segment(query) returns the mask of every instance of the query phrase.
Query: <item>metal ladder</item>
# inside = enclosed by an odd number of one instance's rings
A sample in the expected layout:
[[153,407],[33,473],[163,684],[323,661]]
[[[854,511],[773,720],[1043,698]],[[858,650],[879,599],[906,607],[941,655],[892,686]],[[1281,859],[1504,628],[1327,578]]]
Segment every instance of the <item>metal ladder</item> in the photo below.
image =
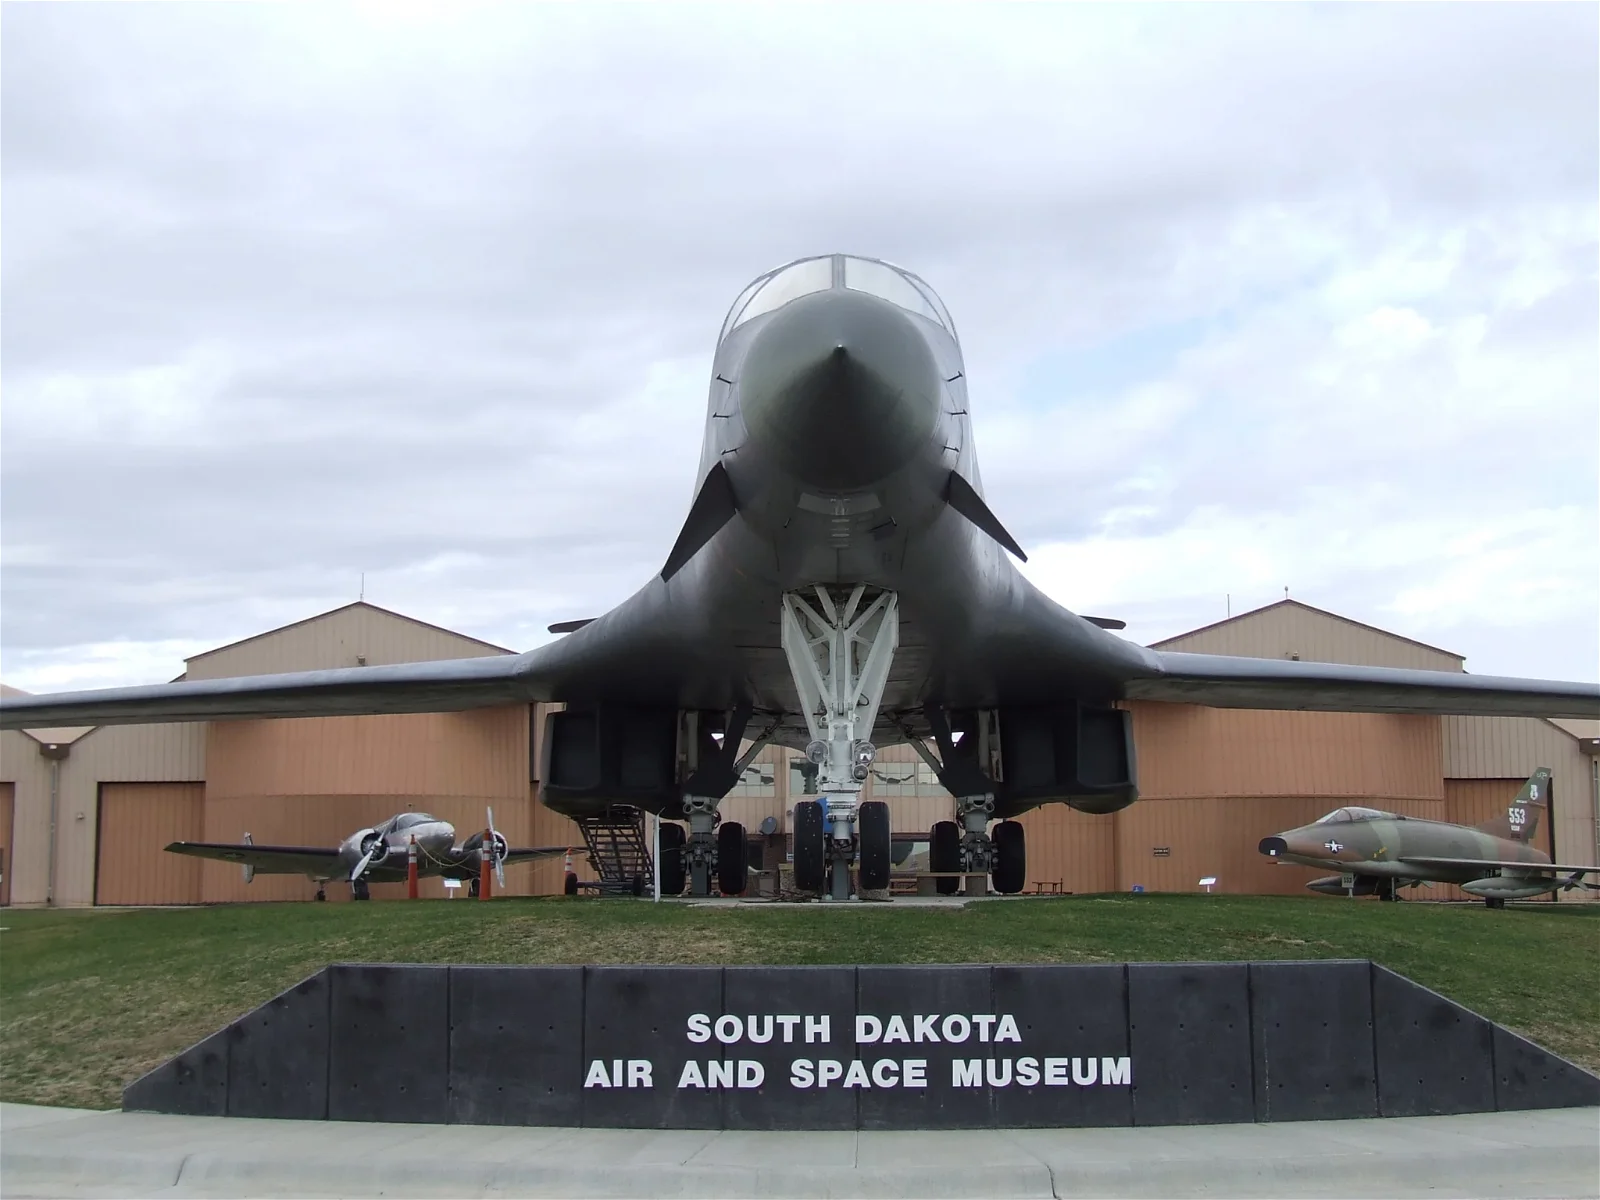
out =
[[653,874],[653,866],[644,830],[644,814],[639,808],[629,805],[611,805],[603,814],[581,817],[576,820],[584,836],[589,859],[600,876],[598,890],[604,894],[642,894],[640,890],[649,891]]

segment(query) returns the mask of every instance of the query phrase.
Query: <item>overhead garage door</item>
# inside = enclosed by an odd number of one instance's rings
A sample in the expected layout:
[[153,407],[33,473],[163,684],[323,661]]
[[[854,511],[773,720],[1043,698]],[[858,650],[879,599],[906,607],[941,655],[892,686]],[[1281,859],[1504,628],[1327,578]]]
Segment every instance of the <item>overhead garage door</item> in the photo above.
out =
[[163,851],[171,841],[202,839],[204,783],[107,783],[100,786],[95,903],[101,905],[195,904],[200,902],[202,860]]
[[0,787],[0,906],[9,905],[12,871],[12,859],[14,812],[14,783],[2,783]]

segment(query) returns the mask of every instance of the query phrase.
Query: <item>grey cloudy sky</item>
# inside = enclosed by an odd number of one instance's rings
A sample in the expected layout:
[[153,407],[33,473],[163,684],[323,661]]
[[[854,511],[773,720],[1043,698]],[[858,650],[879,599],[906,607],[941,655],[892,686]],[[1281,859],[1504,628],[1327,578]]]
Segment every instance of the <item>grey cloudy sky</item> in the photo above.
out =
[[353,600],[364,570],[368,600],[520,650],[545,641],[548,622],[603,612],[657,570],[689,503],[713,341],[727,305],[750,278],[792,257],[836,250],[886,257],[923,274],[951,307],[967,356],[977,444],[991,503],[1030,551],[1029,575],[1067,607],[1129,619],[1128,637],[1152,642],[1284,594],[1462,653],[1476,672],[1600,679],[1597,9],[1592,5],[1071,6],[437,5],[376,0],[356,5],[6,5],[0,18],[4,409],[0,419],[0,668],[9,684],[37,691],[166,680],[194,653]]

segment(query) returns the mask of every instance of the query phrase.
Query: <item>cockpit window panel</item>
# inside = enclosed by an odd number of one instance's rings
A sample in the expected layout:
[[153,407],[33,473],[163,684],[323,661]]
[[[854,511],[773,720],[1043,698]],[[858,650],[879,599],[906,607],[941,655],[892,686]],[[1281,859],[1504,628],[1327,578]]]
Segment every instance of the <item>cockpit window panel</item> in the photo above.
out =
[[883,262],[847,256],[844,261],[844,284],[847,288],[873,295],[942,325],[943,321],[937,309],[907,275]]
[[1320,825],[1341,822],[1380,819],[1401,819],[1394,813],[1358,806],[1347,806],[1333,811],[1318,819],[1314,824]]
[[766,279],[749,297],[730,325],[730,330],[753,318],[775,310],[800,297],[829,289],[833,286],[833,267],[831,257],[826,258],[801,260],[779,270]]
[[951,316],[935,292],[922,280],[908,271],[881,260],[839,254],[799,259],[762,275],[743,289],[729,311],[718,342],[750,320],[773,311],[802,296],[841,287],[873,295],[943,327],[953,338],[957,336]]

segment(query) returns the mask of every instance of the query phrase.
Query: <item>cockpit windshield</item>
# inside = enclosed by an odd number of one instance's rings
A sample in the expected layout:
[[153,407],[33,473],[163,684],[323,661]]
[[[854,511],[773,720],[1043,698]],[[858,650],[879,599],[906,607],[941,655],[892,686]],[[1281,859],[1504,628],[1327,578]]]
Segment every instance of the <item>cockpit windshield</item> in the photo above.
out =
[[909,272],[880,260],[841,255],[829,255],[798,260],[761,276],[741,293],[728,314],[719,341],[745,322],[775,310],[800,297],[835,288],[844,288],[871,294],[936,323],[955,336],[955,328],[947,310],[928,284]]
[[1323,816],[1313,823],[1318,825],[1354,821],[1377,819],[1403,819],[1392,813],[1370,808],[1350,806],[1338,809]]
[[400,831],[420,825],[434,822],[437,819],[428,813],[410,812],[397,815],[389,823],[390,831]]

